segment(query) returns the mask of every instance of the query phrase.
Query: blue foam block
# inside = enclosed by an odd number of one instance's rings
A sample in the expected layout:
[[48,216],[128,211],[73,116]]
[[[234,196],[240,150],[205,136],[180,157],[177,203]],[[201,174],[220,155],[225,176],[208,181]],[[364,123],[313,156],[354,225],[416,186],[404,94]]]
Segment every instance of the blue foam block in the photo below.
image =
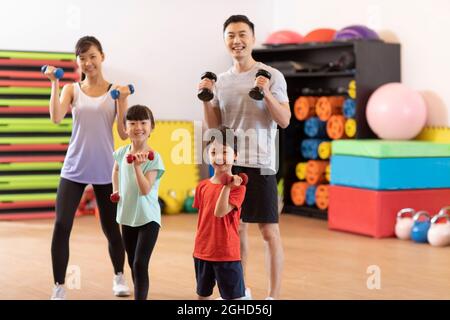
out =
[[428,189],[429,188],[450,188],[450,157],[420,158],[386,158],[382,159],[351,156],[333,155],[331,161],[331,184],[361,188],[380,190]]

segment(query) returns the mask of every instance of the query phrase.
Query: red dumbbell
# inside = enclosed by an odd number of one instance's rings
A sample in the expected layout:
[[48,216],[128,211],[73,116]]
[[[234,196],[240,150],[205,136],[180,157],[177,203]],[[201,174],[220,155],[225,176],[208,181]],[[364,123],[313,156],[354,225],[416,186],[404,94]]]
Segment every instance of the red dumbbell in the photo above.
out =
[[[234,177],[233,179],[234,176],[229,175],[225,173],[220,178],[221,184],[225,185],[229,185],[233,181]],[[247,185],[248,181],[248,176],[244,173],[239,173],[238,176],[241,177],[242,181],[241,185]]]
[[[128,154],[126,157],[127,163],[129,164],[133,163],[133,161],[137,158],[132,154]],[[151,161],[154,159],[154,153],[153,151],[149,151],[147,159]]]
[[111,202],[115,203],[119,202],[120,198],[120,196],[118,192],[117,191],[113,193],[110,196],[110,198]]

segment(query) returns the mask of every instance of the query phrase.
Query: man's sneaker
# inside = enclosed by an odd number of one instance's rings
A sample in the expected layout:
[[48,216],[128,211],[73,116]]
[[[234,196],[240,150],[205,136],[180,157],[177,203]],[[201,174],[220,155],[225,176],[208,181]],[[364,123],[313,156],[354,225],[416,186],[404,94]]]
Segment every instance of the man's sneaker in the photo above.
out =
[[57,283],[56,283],[53,289],[51,300],[65,300],[66,298],[66,294],[64,286]]
[[126,282],[125,277],[120,271],[118,274],[114,275],[113,282],[113,292],[115,296],[121,297],[125,297],[130,296],[130,290]]
[[272,297],[269,296],[264,299],[266,300],[276,300]]

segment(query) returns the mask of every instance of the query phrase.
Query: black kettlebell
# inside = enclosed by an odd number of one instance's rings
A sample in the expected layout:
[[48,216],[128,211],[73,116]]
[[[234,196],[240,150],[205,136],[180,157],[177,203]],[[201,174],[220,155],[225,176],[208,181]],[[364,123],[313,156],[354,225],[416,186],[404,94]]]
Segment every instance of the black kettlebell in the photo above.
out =
[[[203,101],[209,101],[213,99],[214,95],[212,91],[206,88],[199,90],[197,97],[198,96],[199,99]],[[210,71],[206,72],[201,76],[201,80],[204,80],[202,79],[207,78],[213,81],[217,81],[217,76],[212,72],[208,72]]]
[[[262,100],[264,97],[264,93],[262,89],[257,86],[256,86],[249,91],[249,96],[254,99],[257,100]],[[258,76],[263,76],[270,80],[271,78],[271,74],[267,71],[263,69],[259,69],[256,74],[255,78],[260,77]]]

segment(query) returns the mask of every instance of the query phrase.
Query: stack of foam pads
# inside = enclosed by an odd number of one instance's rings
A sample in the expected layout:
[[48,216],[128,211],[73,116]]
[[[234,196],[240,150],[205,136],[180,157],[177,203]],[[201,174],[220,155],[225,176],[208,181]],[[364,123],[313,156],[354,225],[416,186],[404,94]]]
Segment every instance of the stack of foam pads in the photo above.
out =
[[44,218],[54,216],[55,201],[60,172],[69,141],[72,127],[72,122],[70,114],[59,125],[54,124],[50,121],[48,108],[51,82],[40,72],[42,65],[51,65],[65,69],[65,76],[60,82],[60,86],[78,80],[79,76],[76,70],[75,55],[68,53],[27,52],[9,51],[0,51],[0,220],[11,219]]
[[[322,210],[327,210],[329,203],[329,191],[330,171],[331,169],[329,161],[331,154],[331,140],[349,138],[354,138],[356,135],[356,123],[354,119],[356,112],[355,94],[356,90],[353,80],[349,85],[349,89],[346,94],[331,96],[301,96],[297,98],[294,107],[294,114],[296,119],[304,123],[304,134],[306,138],[301,141],[301,155],[304,160],[298,163],[296,167],[296,175],[299,181],[293,183],[291,190],[291,199],[294,205],[299,206],[317,207]],[[346,125],[350,121],[353,125]]]
[[409,207],[418,210],[425,210],[434,215],[443,207],[450,205],[450,143],[444,143],[421,141],[356,140],[332,141],[332,168],[330,192],[330,202],[328,214],[329,229],[345,231],[380,238],[393,236],[397,213],[400,209]]

